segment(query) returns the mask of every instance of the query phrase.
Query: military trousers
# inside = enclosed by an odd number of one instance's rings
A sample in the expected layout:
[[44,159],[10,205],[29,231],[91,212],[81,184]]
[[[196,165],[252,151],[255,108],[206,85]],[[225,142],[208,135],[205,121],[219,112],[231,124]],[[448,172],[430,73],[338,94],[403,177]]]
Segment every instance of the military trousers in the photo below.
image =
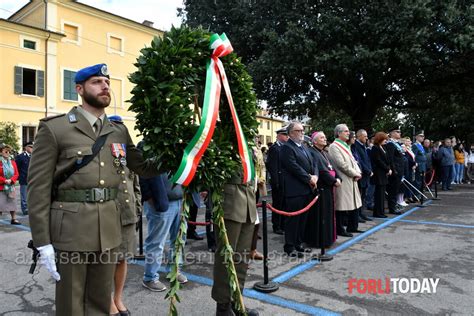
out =
[[[230,246],[231,246],[234,251],[234,261],[241,292],[243,291],[248,268],[248,257],[250,250],[255,224],[249,221],[242,223],[225,219],[224,221]],[[223,248],[223,244],[219,236],[219,228],[215,224],[215,229],[217,241],[217,248],[215,254],[212,294],[212,298],[218,303],[224,304],[227,303],[231,303],[231,293],[228,274],[224,262],[224,258],[220,254]]]
[[117,254],[115,250],[104,252],[71,252],[57,251],[57,266],[61,279],[56,285],[56,315],[61,316],[67,315],[82,316],[109,315],[110,309],[111,295],[114,275],[117,262]]

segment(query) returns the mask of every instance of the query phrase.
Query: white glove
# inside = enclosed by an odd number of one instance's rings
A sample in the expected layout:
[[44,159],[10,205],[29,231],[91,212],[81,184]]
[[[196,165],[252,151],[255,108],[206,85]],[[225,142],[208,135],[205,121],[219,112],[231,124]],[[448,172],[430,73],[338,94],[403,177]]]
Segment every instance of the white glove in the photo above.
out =
[[45,266],[48,271],[51,275],[56,281],[60,281],[60,276],[58,272],[57,271],[55,260],[55,253],[52,244],[49,244],[44,246],[38,247],[38,251],[40,252],[40,265]]

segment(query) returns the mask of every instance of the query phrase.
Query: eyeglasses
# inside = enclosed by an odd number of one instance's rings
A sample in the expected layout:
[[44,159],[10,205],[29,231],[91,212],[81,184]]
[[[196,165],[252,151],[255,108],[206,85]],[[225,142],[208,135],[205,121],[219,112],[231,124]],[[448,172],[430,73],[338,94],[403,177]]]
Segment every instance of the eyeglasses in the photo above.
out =
[[305,131],[303,130],[294,130],[292,131],[302,133]]

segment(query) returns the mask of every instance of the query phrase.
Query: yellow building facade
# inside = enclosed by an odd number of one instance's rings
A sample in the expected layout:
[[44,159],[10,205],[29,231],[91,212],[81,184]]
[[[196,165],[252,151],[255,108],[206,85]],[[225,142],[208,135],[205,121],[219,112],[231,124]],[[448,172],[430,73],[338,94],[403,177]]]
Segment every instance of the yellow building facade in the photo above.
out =
[[0,93],[0,121],[12,121],[18,126],[19,145],[34,138],[39,120],[44,117],[68,112],[70,108],[81,101],[75,91],[74,77],[76,72],[83,67],[103,62],[108,65],[111,81],[111,104],[107,111],[108,115],[121,115],[135,140],[137,132],[133,130],[135,123],[134,114],[127,111],[129,104],[125,101],[131,98],[130,92],[133,86],[128,79],[129,74],[135,71],[135,63],[141,49],[150,43],[154,36],[161,36],[163,32],[152,27],[150,22],[138,23],[75,1],[32,0],[6,20],[0,18],[0,75],[2,86]]
[[267,144],[272,143],[276,141],[276,131],[287,125],[286,121],[281,119],[270,116],[266,110],[261,110],[257,115],[257,119],[259,123],[258,131],[258,135],[259,139],[263,146],[268,148]]

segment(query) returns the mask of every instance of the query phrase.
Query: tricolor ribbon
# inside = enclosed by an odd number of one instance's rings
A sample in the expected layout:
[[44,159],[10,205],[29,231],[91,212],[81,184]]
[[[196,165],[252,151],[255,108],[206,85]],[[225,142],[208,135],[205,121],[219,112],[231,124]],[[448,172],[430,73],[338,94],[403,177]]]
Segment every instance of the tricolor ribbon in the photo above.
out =
[[172,179],[173,183],[181,184],[187,187],[194,177],[198,165],[212,138],[214,132],[219,109],[221,87],[223,83],[227,98],[230,108],[237,136],[238,149],[243,168],[243,184],[251,181],[254,177],[254,167],[250,152],[236,112],[232,97],[230,88],[223,65],[219,58],[230,54],[233,50],[230,42],[224,33],[221,35],[213,34],[210,39],[210,47],[213,51],[210,59],[207,64],[205,91],[203,105],[203,113],[199,128],[197,132],[184,150],[183,156],[178,170]]

